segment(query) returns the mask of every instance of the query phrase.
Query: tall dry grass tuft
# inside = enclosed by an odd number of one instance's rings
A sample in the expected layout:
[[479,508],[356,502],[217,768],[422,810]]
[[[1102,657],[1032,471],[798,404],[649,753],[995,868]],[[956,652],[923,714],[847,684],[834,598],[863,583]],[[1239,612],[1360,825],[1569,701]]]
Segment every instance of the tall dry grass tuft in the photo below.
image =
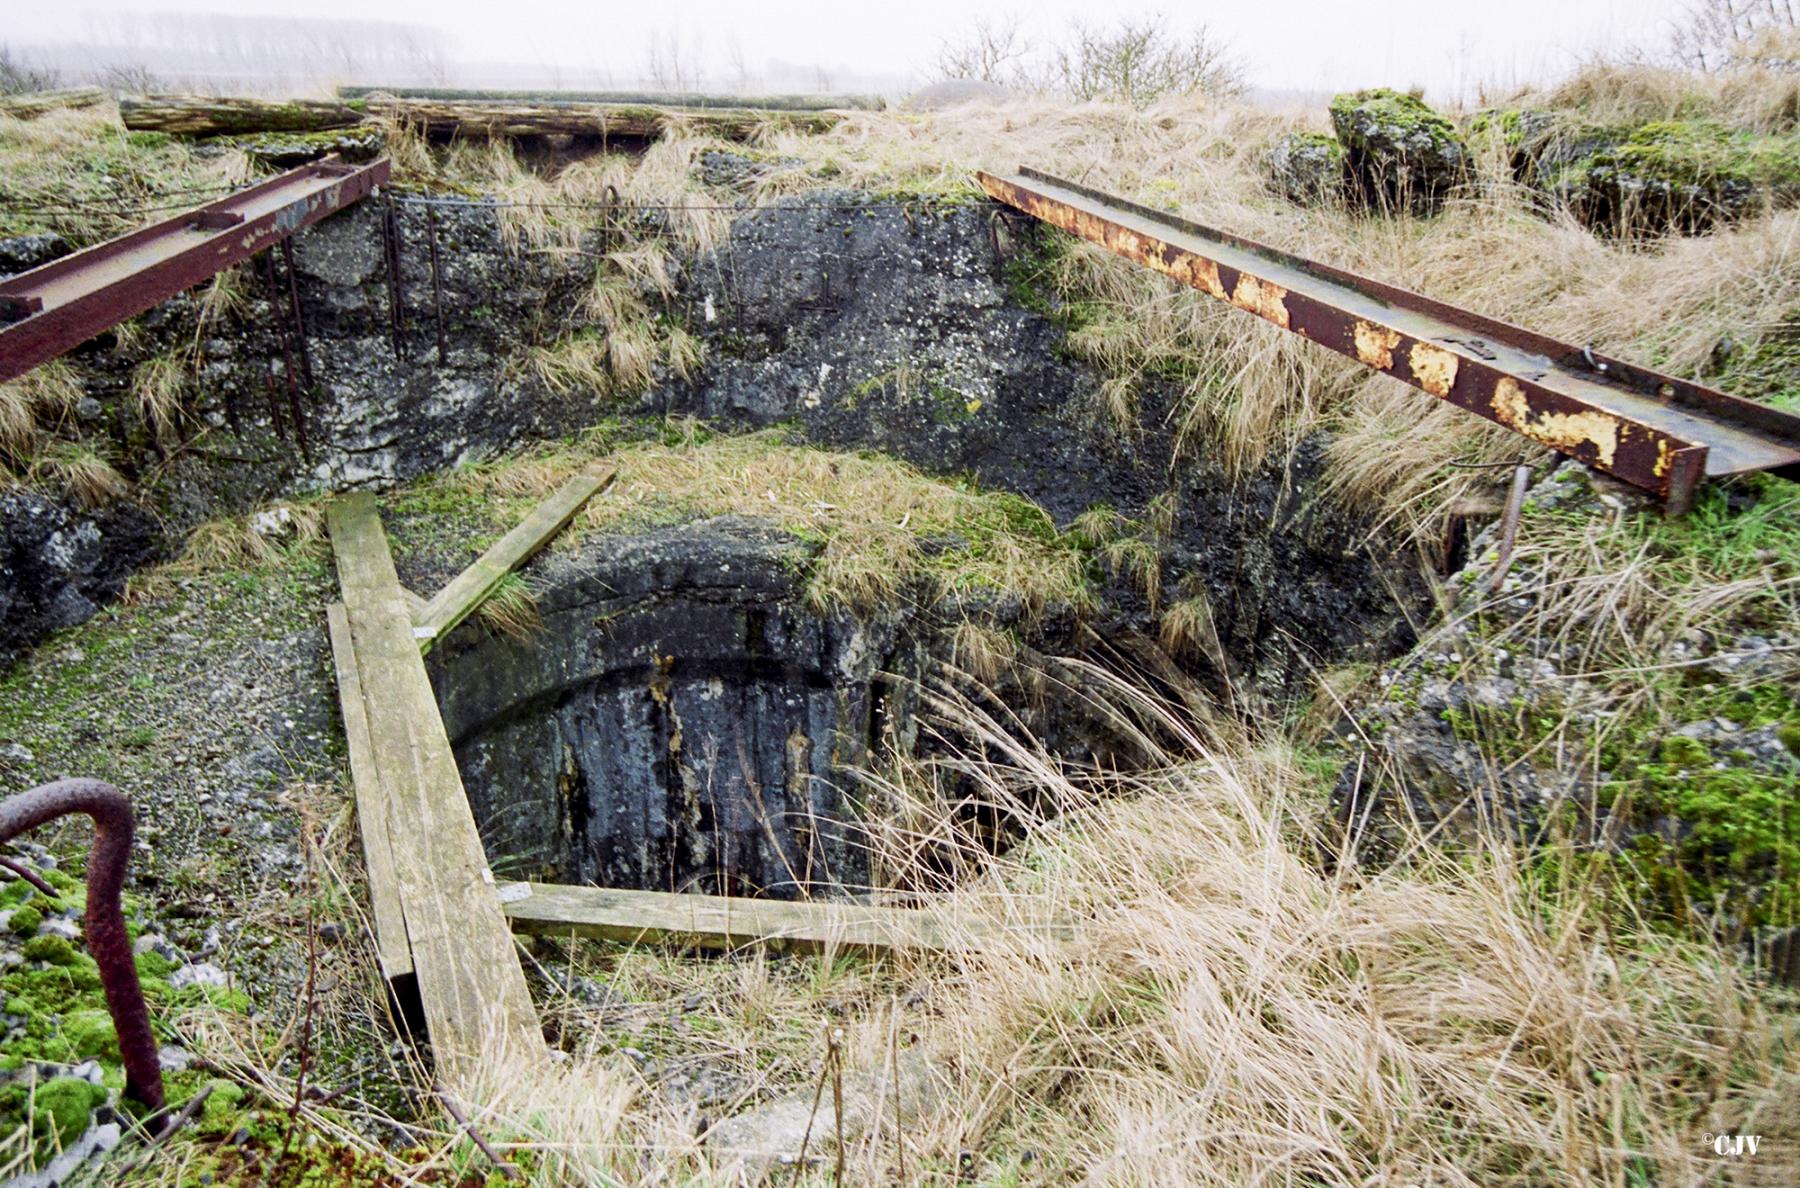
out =
[[0,449],[22,458],[29,456],[36,444],[40,427],[46,422],[59,420],[71,413],[84,393],[70,366],[62,360],[52,360],[15,379],[0,384]]
[[[952,897],[1002,916],[1050,914],[1082,922],[1081,940],[1063,951],[1030,941],[962,958],[933,980],[930,1022],[915,1025],[953,1083],[908,1143],[915,1160],[971,1149],[1007,1167],[1007,1152],[1034,1151],[1029,1181],[1249,1184],[1270,1177],[1313,1184],[1690,1182],[1717,1169],[1702,1132],[1800,1134],[1787,1102],[1800,1087],[1794,1064],[1796,1023],[1716,949],[1616,933],[1575,894],[1548,898],[1521,878],[1514,854],[1492,847],[1460,863],[1423,854],[1408,868],[1329,872],[1314,858],[1309,785],[1284,753],[1242,742],[1211,748],[1176,716],[1099,672],[1087,671],[1073,687],[1081,696],[1132,709],[1164,745],[1159,764],[1133,775],[1071,771],[966,699],[939,700],[963,793],[1029,817],[1032,839]],[[1761,1175],[1800,1170],[1792,1138]]]

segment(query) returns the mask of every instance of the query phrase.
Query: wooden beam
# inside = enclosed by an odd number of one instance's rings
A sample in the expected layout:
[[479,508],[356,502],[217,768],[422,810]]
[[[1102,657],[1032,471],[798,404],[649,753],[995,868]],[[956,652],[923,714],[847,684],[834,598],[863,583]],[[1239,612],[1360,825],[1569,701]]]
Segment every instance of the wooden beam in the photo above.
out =
[[82,87],[78,88],[22,93],[0,96],[0,113],[21,119],[32,119],[54,110],[95,106],[103,102],[107,95],[98,87]]
[[333,602],[326,610],[365,862],[367,883],[378,956],[384,976],[391,981],[414,973],[389,831],[388,813],[374,753],[363,690],[354,655],[347,611],[342,603]]
[[520,524],[510,531],[429,600],[412,617],[413,633],[422,652],[474,612],[510,572],[521,566],[572,520],[588,500],[611,484],[616,474],[611,467],[587,469],[568,480],[561,488],[537,506]]
[[574,935],[628,943],[656,941],[727,949],[753,943],[772,943],[803,949],[980,951],[1005,939],[1033,936],[1061,945],[1074,939],[1069,924],[1009,924],[984,918],[957,918],[933,911],[837,902],[767,900],[538,883],[507,883],[498,890],[502,908],[515,931],[548,936]]
[[360,124],[364,118],[363,113],[340,102],[298,99],[281,101],[241,97],[223,97],[174,94],[124,96],[119,99],[120,120],[128,130],[146,130],[186,136],[234,135],[269,132],[311,132]]
[[544,103],[578,102],[615,105],[687,108],[723,108],[790,111],[859,110],[879,111],[887,108],[887,101],[880,95],[839,94],[715,94],[677,92],[501,90],[355,85],[340,85],[335,92],[340,99],[349,100],[392,97],[429,100]]
[[548,1059],[542,1033],[510,932],[495,896],[492,877],[424,666],[374,501],[369,495],[354,495],[329,504],[327,518],[346,610],[380,787],[388,809],[389,833],[419,996],[440,1075],[453,1083],[502,1061]]
[[799,132],[824,133],[844,119],[840,112],[684,108],[588,103],[494,102],[377,97],[367,100],[368,114],[417,127],[432,135],[471,138],[511,137],[541,135],[572,135],[608,138],[655,139],[674,129],[735,141],[749,140],[762,128],[773,126]]

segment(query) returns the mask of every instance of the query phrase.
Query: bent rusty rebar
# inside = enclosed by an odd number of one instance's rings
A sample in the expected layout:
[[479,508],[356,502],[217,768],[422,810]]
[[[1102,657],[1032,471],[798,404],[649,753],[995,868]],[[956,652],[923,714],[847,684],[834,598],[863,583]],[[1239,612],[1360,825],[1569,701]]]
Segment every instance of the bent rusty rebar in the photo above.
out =
[[87,866],[87,891],[84,927],[88,947],[97,965],[107,1006],[117,1032],[126,1078],[125,1094],[156,1112],[165,1108],[165,1096],[156,1043],[123,918],[121,896],[135,831],[130,801],[112,785],[93,779],[64,779],[20,793],[0,802],[0,843],[70,813],[85,813],[93,819],[95,832]]

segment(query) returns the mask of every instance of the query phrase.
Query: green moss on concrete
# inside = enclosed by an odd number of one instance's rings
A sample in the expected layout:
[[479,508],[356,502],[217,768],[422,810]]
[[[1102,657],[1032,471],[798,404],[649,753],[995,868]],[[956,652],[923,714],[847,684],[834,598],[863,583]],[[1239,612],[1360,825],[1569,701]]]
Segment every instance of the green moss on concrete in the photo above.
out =
[[1678,230],[1691,232],[1793,201],[1800,193],[1800,138],[1760,134],[1730,127],[1715,120],[1666,120],[1644,124],[1560,165],[1546,181],[1591,225],[1618,232]]
[[[1441,715],[1455,735],[1502,763],[1563,748],[1572,763],[1596,773],[1594,793],[1612,835],[1630,841],[1619,848],[1593,847],[1583,861],[1607,877],[1624,913],[1679,929],[1709,918],[1726,928],[1782,928],[1800,925],[1800,765],[1778,758],[1771,763],[1672,732],[1680,724],[1725,718],[1747,731],[1773,727],[1790,751],[1800,740],[1800,715],[1780,673],[1721,682],[1685,665],[1647,671],[1594,658],[1588,679],[1624,707],[1591,733],[1574,732],[1562,713],[1534,710],[1520,699],[1509,705],[1464,704]],[[1800,567],[1800,504],[1778,480],[1758,478],[1731,492],[1709,486],[1688,516],[1672,519],[1648,515],[1627,520],[1600,540],[1611,565],[1648,560],[1661,576],[1666,598],[1675,601],[1727,585],[1767,584],[1770,565]],[[1519,530],[1554,555],[1561,542],[1593,540],[1591,516],[1586,510],[1541,509],[1528,502]],[[1791,595],[1778,584],[1741,605],[1733,630],[1769,633],[1792,623]],[[1463,651],[1477,654],[1507,645],[1504,622],[1475,616]],[[1548,850],[1533,860],[1553,865],[1563,859]],[[1593,823],[1576,823],[1584,837]]]
[[1708,748],[1696,739],[1683,736],[1670,736],[1662,741],[1659,750],[1660,761],[1665,767],[1676,770],[1698,768],[1711,763],[1712,755]]
[[1780,320],[1776,329],[1752,345],[1723,344],[1715,354],[1719,361],[1708,378],[1709,383],[1739,397],[1754,400],[1788,412],[1800,412],[1800,311],[1795,311]]
[[319,131],[267,132],[231,137],[226,142],[244,151],[252,157],[274,167],[288,167],[335,153],[350,161],[359,162],[374,159],[386,145],[385,136],[379,128],[363,126]]
[[33,1125],[37,1133],[59,1145],[67,1145],[86,1131],[93,1110],[106,1101],[107,1089],[80,1078],[58,1077],[38,1086],[32,1098]]
[[201,1118],[203,1122],[216,1125],[225,1122],[234,1121],[237,1113],[243,1108],[247,1095],[242,1087],[228,1081],[214,1080],[207,1083],[212,1090],[202,1106]]
[[38,909],[28,905],[16,910],[9,921],[10,930],[21,937],[31,937],[35,935],[43,921],[43,913]]
[[1368,150],[1386,139],[1409,145],[1415,152],[1430,148],[1457,154],[1466,147],[1455,125],[1416,95],[1387,88],[1376,88],[1335,95],[1329,110],[1338,141],[1349,148]]
[[75,965],[78,956],[70,942],[61,936],[51,935],[33,936],[25,944],[22,951],[27,960],[42,962],[52,965],[65,967]]
[[111,1018],[105,1009],[85,1009],[62,1016],[61,1030],[63,1038],[75,1058],[81,1060],[104,1058],[114,1061],[119,1059],[118,1038]]

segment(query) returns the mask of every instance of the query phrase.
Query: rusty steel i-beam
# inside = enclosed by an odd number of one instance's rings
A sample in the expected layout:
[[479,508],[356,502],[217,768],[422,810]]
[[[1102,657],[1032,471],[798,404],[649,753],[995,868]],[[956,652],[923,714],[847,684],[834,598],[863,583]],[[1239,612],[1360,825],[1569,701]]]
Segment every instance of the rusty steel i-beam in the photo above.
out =
[[977,175],[989,196],[1341,353],[1663,498],[1670,513],[1687,509],[1701,478],[1767,470],[1800,481],[1800,418],[1653,371],[1154,210],[1027,168],[1015,176]]
[[386,158],[355,167],[327,157],[215,201],[0,282],[0,381],[11,379],[231,266],[365,196],[388,180],[390,167]]

